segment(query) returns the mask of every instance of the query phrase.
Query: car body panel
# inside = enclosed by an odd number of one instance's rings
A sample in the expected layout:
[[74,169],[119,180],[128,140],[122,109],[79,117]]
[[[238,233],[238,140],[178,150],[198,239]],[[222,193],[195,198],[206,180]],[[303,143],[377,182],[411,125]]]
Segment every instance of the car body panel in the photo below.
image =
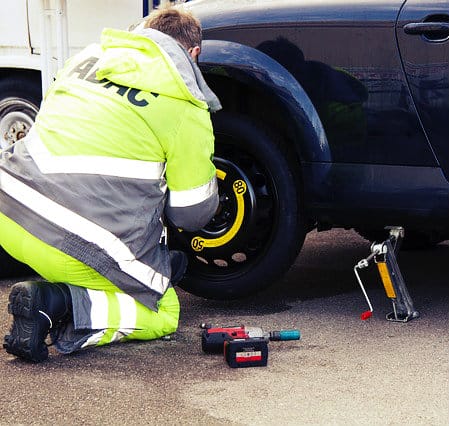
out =
[[[295,78],[310,99],[324,128],[330,156],[323,161],[323,156],[301,156],[306,210],[310,216],[320,222],[352,227],[356,224],[374,224],[378,226],[394,222],[419,227],[449,228],[449,184],[447,177],[449,150],[447,126],[436,124],[431,117],[439,117],[439,124],[447,117],[447,92],[448,64],[447,43],[436,44],[430,54],[426,42],[419,38],[421,56],[413,52],[416,37],[404,38],[402,26],[414,19],[423,19],[428,8],[441,13],[447,8],[447,1],[393,0],[384,1],[360,0],[347,1],[335,0],[317,1],[293,0],[277,1],[201,0],[188,3],[202,22],[206,41],[201,59],[211,60],[216,68],[222,62],[227,64],[227,73],[232,74],[233,64],[224,58],[226,51],[212,60],[208,48],[218,41],[235,43],[259,50],[269,56]],[[444,104],[438,112],[428,110],[428,97],[434,99],[438,108]],[[240,80],[246,69],[240,64],[251,58],[242,58],[238,67]],[[434,84],[436,79],[438,84],[433,90],[423,90],[422,85]],[[430,68],[426,65],[434,57],[439,69]],[[207,78],[211,68],[209,63],[203,68]],[[424,223],[423,218],[433,218],[433,223]],[[315,152],[309,145],[305,152]]]
[[408,0],[401,12],[398,25],[397,36],[405,73],[408,81],[419,116],[441,166],[447,178],[449,178],[449,76],[449,30],[416,34],[407,34],[403,27],[410,24],[428,22],[436,24],[442,22],[449,26],[449,0],[436,1]]
[[296,142],[304,141],[304,145],[299,148],[304,156],[304,160],[330,162],[331,158],[330,150],[323,127],[315,109],[308,96],[294,77],[284,67],[262,52],[247,46],[232,42],[216,40],[207,40],[203,41],[202,68],[206,75],[217,75],[255,86],[259,86],[281,100],[293,118],[298,135]]
[[[283,65],[293,75],[308,94],[316,108],[324,126],[331,149],[333,162],[424,165],[429,166],[437,163],[417,116],[406,82],[397,48],[395,33],[395,24],[402,2],[348,2],[338,1],[314,2],[298,1],[266,2],[216,2],[212,0],[203,15],[195,9],[203,22],[205,38],[238,42],[263,51]],[[234,10],[230,4],[235,4]]]
[[424,231],[436,231],[449,236],[449,184],[440,167],[429,167],[390,165],[335,163],[330,166],[326,163],[302,163],[303,179],[306,183],[304,196],[308,216],[316,218],[319,227],[324,229],[328,226],[341,226],[353,228],[370,228],[381,229],[385,226],[399,225],[412,229]]

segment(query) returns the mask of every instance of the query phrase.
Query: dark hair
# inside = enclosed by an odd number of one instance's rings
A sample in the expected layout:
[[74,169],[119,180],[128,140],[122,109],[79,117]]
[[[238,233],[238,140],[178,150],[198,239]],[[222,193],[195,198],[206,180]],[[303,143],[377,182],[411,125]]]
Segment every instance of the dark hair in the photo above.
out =
[[152,28],[160,31],[174,38],[187,49],[197,46],[201,46],[202,36],[202,31],[200,21],[187,11],[171,7],[166,7],[164,8],[156,9],[152,11],[146,20],[144,28]]

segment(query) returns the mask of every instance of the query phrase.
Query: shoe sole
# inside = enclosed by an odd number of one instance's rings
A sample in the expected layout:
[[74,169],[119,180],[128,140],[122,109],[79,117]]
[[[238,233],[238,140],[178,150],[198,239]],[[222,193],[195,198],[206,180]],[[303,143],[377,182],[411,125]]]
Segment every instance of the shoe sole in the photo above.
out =
[[31,283],[27,282],[14,284],[9,297],[8,312],[14,316],[12,327],[9,335],[6,335],[3,346],[7,352],[14,355],[32,362],[41,362],[48,358],[48,348],[44,342],[39,344],[36,341],[36,332],[37,326],[36,322],[37,312],[36,308],[39,296],[37,287]]

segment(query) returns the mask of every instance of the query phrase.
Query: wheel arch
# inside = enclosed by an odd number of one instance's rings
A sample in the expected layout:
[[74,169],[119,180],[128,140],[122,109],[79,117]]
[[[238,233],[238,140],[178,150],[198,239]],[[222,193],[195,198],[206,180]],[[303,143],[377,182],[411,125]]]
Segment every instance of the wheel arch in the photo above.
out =
[[41,74],[40,70],[29,68],[14,68],[0,67],[0,79],[9,78],[13,77],[20,78],[20,77],[28,79],[40,87],[41,87]]
[[298,160],[311,161],[329,162],[331,158],[330,150],[322,123],[310,99],[307,94],[298,82],[286,69],[276,61],[257,49],[233,42],[214,40],[204,40],[202,48],[201,61],[200,65],[204,76],[212,90],[218,95],[223,106],[224,110],[241,113],[258,119],[274,129],[294,146]]

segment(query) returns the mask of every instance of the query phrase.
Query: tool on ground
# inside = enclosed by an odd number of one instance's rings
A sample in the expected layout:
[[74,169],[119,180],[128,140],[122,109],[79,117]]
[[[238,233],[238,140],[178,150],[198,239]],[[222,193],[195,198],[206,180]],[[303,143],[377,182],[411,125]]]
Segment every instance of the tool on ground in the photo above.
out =
[[268,361],[268,341],[264,338],[245,338],[247,339],[227,340],[224,343],[223,350],[225,359],[228,365],[233,368],[246,367],[266,366]]
[[279,331],[265,332],[259,327],[232,326],[224,327],[213,327],[209,324],[201,324],[202,331],[202,350],[207,353],[223,353],[226,361],[230,367],[266,366],[268,358],[268,341],[275,341],[299,340],[301,336],[299,330],[283,330]]
[[397,262],[396,255],[398,253],[404,234],[404,228],[395,226],[397,227],[388,227],[389,232],[389,236],[383,243],[373,243],[371,246],[371,254],[357,263],[354,268],[355,274],[370,309],[361,314],[361,319],[365,320],[371,317],[373,312],[373,308],[359,275],[358,270],[368,267],[371,260],[375,261],[387,296],[391,299],[394,311],[386,315],[386,319],[390,321],[401,322],[407,322],[412,319],[419,317],[419,312],[414,309],[413,302],[408,291]]

